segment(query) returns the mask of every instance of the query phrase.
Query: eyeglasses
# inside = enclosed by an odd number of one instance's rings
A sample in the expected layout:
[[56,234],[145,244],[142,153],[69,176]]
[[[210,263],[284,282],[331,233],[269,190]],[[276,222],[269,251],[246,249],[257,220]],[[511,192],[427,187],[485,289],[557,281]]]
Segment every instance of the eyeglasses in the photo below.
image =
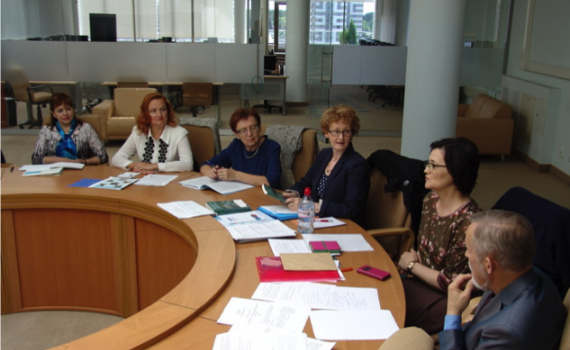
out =
[[352,130],[346,129],[348,130],[341,130],[343,131],[337,130],[329,130],[329,133],[335,137],[337,137],[341,134],[342,134],[346,137],[351,136],[352,134]]
[[249,130],[252,133],[254,133],[258,131],[259,129],[259,125],[256,124],[249,127],[250,128],[245,128],[238,130],[237,131],[238,134],[242,135],[242,136],[247,134]]
[[437,167],[441,167],[446,168],[446,165],[440,165],[431,163],[429,160],[425,160],[424,163],[425,168],[429,170],[429,171],[433,171],[433,169]]

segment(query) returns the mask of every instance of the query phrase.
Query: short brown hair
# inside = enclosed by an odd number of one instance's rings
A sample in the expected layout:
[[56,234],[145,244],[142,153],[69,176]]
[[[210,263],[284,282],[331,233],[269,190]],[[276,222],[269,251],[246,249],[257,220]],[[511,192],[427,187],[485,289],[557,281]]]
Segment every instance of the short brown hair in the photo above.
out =
[[256,120],[258,125],[261,126],[261,121],[260,117],[258,113],[255,109],[251,108],[238,108],[238,109],[234,111],[230,118],[230,122],[229,122],[231,130],[235,133],[237,132],[237,125],[240,120],[244,120],[248,118],[249,116],[253,116]]
[[[70,96],[67,93],[59,92],[53,94],[50,103],[50,111],[53,113],[56,108],[62,105],[69,106],[73,109],[75,109],[75,106]],[[56,126],[57,119],[52,116],[49,124],[52,129]],[[82,121],[77,119],[74,112],[74,120],[76,121],[76,125],[82,125]]]
[[149,105],[152,100],[160,99],[164,101],[167,111],[167,124],[172,127],[178,125],[178,120],[170,103],[165,96],[160,93],[151,93],[145,96],[140,107],[140,112],[136,119],[137,128],[141,134],[147,134],[149,129],[150,122],[150,118]]
[[327,109],[322,115],[320,122],[320,126],[323,132],[323,133],[328,132],[331,124],[336,122],[343,121],[350,125],[353,135],[356,135],[360,129],[360,121],[355,110],[350,106],[341,104],[341,105],[334,106]]

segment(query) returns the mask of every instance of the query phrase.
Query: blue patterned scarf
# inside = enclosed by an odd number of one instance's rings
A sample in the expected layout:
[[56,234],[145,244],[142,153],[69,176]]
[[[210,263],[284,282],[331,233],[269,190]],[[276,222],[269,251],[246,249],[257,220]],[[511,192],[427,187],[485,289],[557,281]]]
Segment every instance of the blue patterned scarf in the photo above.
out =
[[56,126],[57,130],[61,137],[61,138],[57,145],[56,150],[56,156],[71,159],[77,159],[77,149],[75,144],[71,136],[73,134],[76,124],[75,118],[74,120],[73,118],[69,132],[66,135],[60,125],[59,121],[56,122]]

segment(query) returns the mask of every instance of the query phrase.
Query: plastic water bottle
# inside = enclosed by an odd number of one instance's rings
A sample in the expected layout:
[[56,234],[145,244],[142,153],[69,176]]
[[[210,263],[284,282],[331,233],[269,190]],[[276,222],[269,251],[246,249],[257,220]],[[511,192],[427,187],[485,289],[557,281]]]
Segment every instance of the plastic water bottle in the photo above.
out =
[[298,209],[298,231],[302,234],[306,234],[313,233],[313,226],[315,211],[314,203],[311,196],[311,189],[307,186],[304,191],[304,196],[299,204]]

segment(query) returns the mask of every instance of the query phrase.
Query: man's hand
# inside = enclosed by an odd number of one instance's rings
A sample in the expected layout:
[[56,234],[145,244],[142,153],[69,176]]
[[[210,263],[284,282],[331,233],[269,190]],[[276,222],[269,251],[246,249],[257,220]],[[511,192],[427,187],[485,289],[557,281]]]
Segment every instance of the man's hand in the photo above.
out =
[[447,315],[456,315],[460,316],[469,304],[471,293],[474,287],[471,278],[472,278],[471,274],[461,274],[455,278],[453,282],[448,286],[448,296]]

